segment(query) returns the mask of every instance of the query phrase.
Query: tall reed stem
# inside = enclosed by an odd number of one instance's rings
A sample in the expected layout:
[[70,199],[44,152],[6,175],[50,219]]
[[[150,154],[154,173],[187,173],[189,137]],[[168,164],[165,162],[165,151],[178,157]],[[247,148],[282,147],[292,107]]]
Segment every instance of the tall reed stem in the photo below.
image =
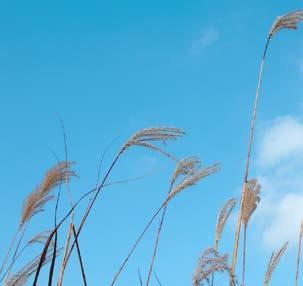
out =
[[14,264],[14,262],[16,259],[21,243],[24,237],[24,235],[28,225],[28,222],[26,222],[26,223],[22,228],[22,230],[20,229],[21,234],[16,247],[14,254],[12,258],[12,262],[8,270],[7,276],[9,276],[11,272],[11,270]]
[[[231,272],[232,276],[234,275],[236,266],[238,246],[239,242],[239,238],[241,229],[241,220],[243,208],[243,204],[245,188],[248,178],[250,164],[251,152],[253,142],[255,125],[257,109],[259,97],[260,89],[262,81],[263,69],[267,52],[268,46],[271,38],[270,35],[267,39],[262,58],[259,72],[258,81],[255,98],[252,116],[250,131],[249,141],[248,146],[248,150],[244,175],[241,198],[239,215],[238,216],[236,230],[234,246],[232,259]],[[230,286],[233,283],[230,279]]]
[[[158,229],[155,244],[154,246],[153,253],[152,257],[148,274],[146,285],[147,286],[149,285],[149,283],[151,276],[155,259],[155,258],[157,254],[158,246],[160,238],[160,236],[162,229],[163,224],[166,213],[167,207],[167,203],[164,207],[160,223]],[[171,184],[169,190],[168,195],[171,193],[172,187],[173,186],[171,182]]]
[[120,265],[119,269],[114,276],[114,277],[110,285],[113,286],[116,282],[119,276],[123,270],[126,264],[134,251],[150,226],[161,210],[167,205],[167,201],[165,201],[158,210],[157,210],[149,221],[144,229],[137,239],[134,244],[131,248],[128,254],[121,265]]
[[[101,190],[104,186],[108,177],[116,163],[126,148],[127,147],[123,146],[116,156],[114,160],[110,166],[107,172],[100,185],[96,190],[94,195],[92,199],[90,200],[84,215],[80,223],[79,227],[74,236],[74,240],[66,257],[66,258],[62,272],[63,274],[66,267],[72,252],[76,243],[78,239],[79,234],[80,234],[84,224]],[[83,277],[83,272],[82,275]]]
[[243,247],[243,256],[242,273],[242,286],[245,286],[245,278],[246,262],[246,245],[247,229],[247,225],[244,226],[244,230]]

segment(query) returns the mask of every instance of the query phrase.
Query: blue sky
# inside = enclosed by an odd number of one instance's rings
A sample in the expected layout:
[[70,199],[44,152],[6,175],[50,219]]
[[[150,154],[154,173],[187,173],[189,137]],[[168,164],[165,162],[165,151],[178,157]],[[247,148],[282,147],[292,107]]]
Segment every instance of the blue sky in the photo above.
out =
[[[212,245],[216,218],[219,207],[230,197],[239,197],[243,174],[251,112],[260,58],[268,30],[277,16],[302,7],[301,1],[157,1],[0,1],[0,81],[1,175],[0,188],[2,193],[1,208],[1,255],[19,220],[23,199],[38,184],[46,170],[57,162],[49,149],[53,149],[63,160],[64,156],[63,140],[57,113],[63,119],[67,134],[69,159],[77,163],[75,168],[80,177],[71,184],[74,199],[94,186],[99,161],[104,148],[114,139],[105,159],[103,172],[121,145],[134,132],[144,127],[164,125],[180,127],[187,132],[185,137],[167,146],[167,150],[182,158],[189,155],[198,155],[205,164],[217,161],[221,163],[221,171],[177,198],[169,207],[155,268],[164,285],[189,286],[196,262],[202,250]],[[251,176],[258,177],[262,185],[262,200],[249,228],[247,285],[255,285],[262,282],[271,251],[287,240],[294,242],[272,278],[273,285],[283,286],[294,278],[294,246],[303,204],[302,163],[303,137],[302,108],[303,51],[302,30],[295,32],[282,31],[272,40],[266,64],[257,123],[256,143],[253,150],[253,163]],[[147,174],[146,179],[109,188],[99,197],[80,238],[89,285],[108,285],[113,275],[135,238],[153,212],[165,197],[174,163],[152,152],[134,148],[125,154],[111,175],[110,181],[125,179]],[[117,285],[134,285],[138,283],[137,268],[146,276],[156,223],[132,259]],[[51,227],[54,205],[50,204],[45,212],[34,219],[27,236]],[[67,271],[65,285],[81,285],[77,262],[73,259]],[[222,252],[230,251],[235,227],[232,221],[226,227],[221,247]],[[64,214],[68,208],[65,196],[60,206],[60,215]],[[65,234],[59,237],[63,244]]]

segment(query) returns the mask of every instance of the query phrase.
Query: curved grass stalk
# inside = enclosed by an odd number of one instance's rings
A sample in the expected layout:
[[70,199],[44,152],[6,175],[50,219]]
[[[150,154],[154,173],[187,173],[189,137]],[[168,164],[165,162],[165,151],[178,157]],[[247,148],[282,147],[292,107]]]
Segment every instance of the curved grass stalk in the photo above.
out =
[[237,221],[235,239],[233,253],[232,258],[232,262],[231,271],[234,276],[235,271],[239,241],[240,234],[241,228],[241,219],[243,208],[243,203],[245,188],[247,183],[249,171],[251,155],[251,151],[253,142],[255,125],[257,109],[259,99],[260,91],[263,75],[263,70],[269,44],[274,35],[279,31],[283,29],[289,29],[296,30],[299,22],[303,21],[303,10],[298,10],[277,18],[273,24],[268,34],[268,35],[262,57],[259,72],[257,85],[252,116],[248,146],[244,176],[243,180],[241,200],[240,205],[240,209]]

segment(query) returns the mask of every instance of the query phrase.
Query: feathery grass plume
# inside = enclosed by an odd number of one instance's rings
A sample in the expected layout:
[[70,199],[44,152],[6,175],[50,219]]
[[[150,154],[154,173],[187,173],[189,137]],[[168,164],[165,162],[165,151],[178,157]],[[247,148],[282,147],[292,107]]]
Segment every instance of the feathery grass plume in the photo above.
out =
[[185,132],[180,129],[172,127],[153,127],[149,128],[146,128],[141,130],[133,135],[125,144],[123,148],[123,149],[127,149],[131,146],[140,146],[157,151],[171,158],[175,159],[172,155],[166,152],[155,145],[151,142],[159,142],[165,144],[167,143],[167,141],[175,140],[185,134]]
[[247,181],[249,173],[250,162],[251,156],[251,151],[253,142],[255,125],[258,104],[261,85],[263,77],[263,71],[267,52],[269,44],[272,38],[279,30],[284,29],[296,29],[299,22],[303,21],[303,10],[297,10],[289,13],[276,19],[269,32],[261,60],[255,97],[252,115],[250,130],[248,146],[248,150],[246,160],[245,170],[242,187],[242,192],[240,204],[240,209],[237,221],[236,229],[234,246],[232,258],[232,273],[236,272],[235,271],[239,241],[240,234],[241,228],[241,223],[243,203],[245,188]]
[[271,278],[272,274],[274,271],[282,256],[286,250],[288,245],[288,242],[286,242],[281,248],[279,251],[275,252],[272,253],[268,266],[265,276],[265,277],[264,281],[263,286],[268,286]]
[[[228,200],[220,210],[216,225],[215,238],[214,248],[217,252],[218,250],[218,245],[221,238],[222,233],[227,220],[229,217],[229,216],[236,204],[236,200],[232,198],[233,199]],[[211,286],[213,286],[214,282],[214,275],[213,273],[211,280]]]
[[91,199],[83,216],[78,229],[73,243],[67,256],[66,261],[65,268],[73,250],[78,237],[95,202],[101,190],[104,186],[109,175],[116,164],[120,157],[129,147],[134,146],[139,146],[159,152],[164,155],[174,160],[176,160],[174,156],[166,152],[154,144],[158,142],[165,144],[169,141],[175,140],[186,133],[180,129],[172,127],[153,127],[149,128],[146,128],[139,131],[130,137],[122,147],[114,159],[107,171],[101,183],[96,190],[94,195],[92,199]]
[[44,206],[47,202],[53,198],[51,191],[62,182],[66,180],[70,180],[71,176],[76,176],[75,172],[70,169],[72,162],[64,161],[59,163],[47,172],[41,184],[29,194],[25,200],[19,225],[18,229],[16,233],[11,242],[0,268],[0,272],[1,274],[6,264],[12,249],[17,237],[21,231],[21,235],[18,241],[14,256],[12,260],[14,260],[26,229],[28,223],[33,216],[38,213],[42,211]]
[[218,171],[219,164],[215,164],[208,167],[201,169],[197,170],[191,175],[187,176],[178,184],[172,190],[168,195],[168,196],[149,221],[131,248],[128,254],[120,266],[119,270],[115,274],[113,279],[110,285],[113,286],[116,282],[119,276],[123,270],[126,264],[133,253],[144,236],[146,232],[157,216],[164,207],[178,194],[187,188],[196,184],[201,179]]
[[282,16],[277,17],[276,21],[273,24],[271,28],[269,33],[269,37],[273,37],[278,31],[282,29],[286,29],[297,30],[298,28],[298,23],[303,21],[303,10],[296,10],[298,11],[294,11]]
[[299,285],[298,284],[299,274],[300,265],[301,253],[301,248],[303,233],[303,221],[301,221],[300,231],[299,236],[298,248],[297,255],[296,270],[295,277],[295,286]]
[[[173,186],[178,179],[179,178],[183,176],[188,177],[193,176],[200,168],[201,170],[201,161],[195,156],[190,156],[179,161],[176,166],[174,173],[173,173],[168,193],[168,196],[171,192]],[[167,203],[164,208],[158,229],[152,256],[146,283],[146,286],[148,286],[150,281],[154,263],[157,254],[158,246],[165,216],[167,208]]]
[[204,251],[198,261],[198,263],[193,276],[193,281],[192,285],[197,286],[210,285],[210,279],[214,273],[218,272],[223,273],[227,273],[234,286],[236,282],[234,275],[232,274],[230,266],[228,264],[228,255],[221,255],[213,248],[209,248]]
[[166,200],[166,204],[167,203],[178,194],[189,187],[193,186],[194,185],[200,180],[205,177],[215,173],[219,170],[219,163],[218,165],[217,163],[212,165],[198,170],[191,175],[186,177],[172,189]]
[[29,245],[38,244],[44,244],[48,237],[50,233],[50,231],[45,231],[41,232],[37,234],[28,241],[27,243],[28,247]]
[[191,157],[187,157],[179,161],[178,162],[174,172],[172,176],[171,183],[172,186],[180,176],[189,176],[194,174],[197,170],[201,168],[201,161],[195,156],[189,156]]
[[[10,264],[7,269],[3,274],[0,280],[0,283],[4,280],[6,276],[10,276],[10,273],[12,268],[15,263],[24,252],[25,250],[35,244],[44,244],[46,241],[49,235],[50,231],[45,231],[37,234],[26,243],[23,247],[13,258]],[[50,247],[53,248],[53,244],[51,243]]]
[[236,200],[233,198],[229,200],[228,200],[221,209],[217,220],[215,236],[215,242],[214,249],[217,250],[218,250],[218,244],[220,240],[223,230],[224,227],[229,216],[236,204]]
[[241,219],[244,226],[243,250],[242,276],[242,285],[245,285],[245,280],[246,260],[246,247],[247,229],[250,218],[253,213],[256,209],[260,200],[259,194],[260,194],[261,185],[259,185],[256,179],[250,179],[245,185],[244,197],[243,202],[242,211],[242,215]]
[[256,179],[251,179],[246,183],[245,188],[243,204],[242,215],[241,219],[246,229],[247,226],[251,216],[256,209],[260,200],[259,194],[260,194],[261,185],[259,184],[258,183]]
[[[35,272],[39,264],[41,255],[38,255],[34,258],[15,274],[14,275],[10,275],[6,281],[4,282],[4,286],[21,286],[26,285],[26,283],[31,275]],[[53,250],[54,249],[50,249],[43,264],[44,266],[52,260]],[[57,255],[59,255],[58,252]]]
[[73,163],[68,161],[64,161],[57,164],[47,172],[41,184],[32,191],[26,199],[24,204],[19,229],[27,222],[36,214],[43,211],[44,205],[53,198],[51,191],[56,187],[62,183],[70,180],[72,176],[76,176],[76,173],[70,169],[70,168]]

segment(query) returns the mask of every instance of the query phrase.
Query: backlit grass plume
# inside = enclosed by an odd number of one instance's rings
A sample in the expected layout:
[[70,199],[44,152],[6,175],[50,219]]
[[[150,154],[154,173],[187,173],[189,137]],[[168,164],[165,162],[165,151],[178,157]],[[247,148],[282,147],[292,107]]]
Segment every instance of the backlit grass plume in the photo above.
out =
[[168,196],[166,200],[166,204],[167,203],[178,194],[182,192],[184,190],[194,185],[203,178],[215,173],[219,170],[219,164],[213,164],[213,165],[203,168],[200,169],[195,172],[190,176],[186,177],[174,187]]
[[[218,247],[224,227],[229,216],[236,204],[236,200],[234,199],[229,199],[220,210],[216,225],[215,238],[214,248],[217,252],[218,251]],[[211,286],[213,286],[214,282],[214,273],[212,276],[211,282]]]
[[[75,239],[73,243],[70,248],[68,255],[66,256],[66,260],[64,268],[66,267],[70,257],[75,245],[75,242],[80,234],[90,212],[99,194],[103,188],[112,170],[116,164],[123,153],[129,148],[133,146],[139,146],[156,151],[174,160],[176,160],[174,156],[168,153],[161,148],[157,146],[157,143],[165,144],[169,141],[175,140],[185,134],[185,132],[178,128],[170,127],[152,127],[150,128],[146,128],[139,131],[130,137],[118,152],[110,165],[103,178],[101,183],[95,191],[93,196],[89,202],[85,212],[82,218],[78,229],[75,234]],[[39,274],[35,277],[35,284],[37,281]],[[64,269],[61,270],[64,272]]]
[[243,204],[242,216],[241,219],[245,229],[247,226],[251,216],[256,209],[260,200],[259,194],[260,194],[261,185],[259,185],[256,179],[252,179],[247,182],[245,188]]
[[217,220],[215,236],[215,242],[214,249],[217,250],[218,250],[218,244],[220,240],[224,227],[229,216],[236,204],[236,200],[232,198],[233,199],[228,200],[221,209]]
[[273,24],[271,28],[269,33],[269,37],[273,37],[279,30],[284,29],[289,29],[294,30],[298,29],[298,23],[303,21],[303,10],[296,10],[298,11],[294,11],[282,16],[277,17],[276,21]]
[[268,286],[273,273],[280,260],[287,248],[288,244],[288,242],[286,242],[281,248],[279,251],[275,252],[272,253],[268,266],[265,276],[263,286]]
[[27,197],[24,202],[21,216],[19,226],[17,231],[13,237],[9,247],[4,258],[0,268],[0,273],[2,273],[12,249],[13,246],[19,234],[21,233],[17,245],[12,261],[14,261],[16,257],[17,253],[25,232],[27,224],[34,215],[38,213],[43,211],[45,204],[53,198],[51,191],[56,187],[65,181],[69,181],[72,176],[76,176],[75,172],[70,169],[72,162],[62,161],[55,165],[54,167],[47,171],[43,180]]
[[235,277],[234,277],[228,264],[228,255],[221,256],[215,249],[209,248],[203,252],[200,258],[199,258],[197,266],[193,276],[193,280],[192,285],[197,286],[210,285],[210,279],[216,272],[223,273],[227,273],[234,286],[236,282]]
[[[29,262],[16,273],[12,275],[9,276],[4,283],[4,286],[25,286],[30,276],[35,273],[39,264],[40,259],[40,255],[38,255]],[[43,265],[45,265],[51,261],[53,254],[53,249],[51,249],[46,257],[45,261],[44,261]]]
[[194,174],[197,170],[201,168],[201,162],[198,158],[194,156],[190,156],[183,159],[178,162],[174,172],[172,176],[171,183],[172,186],[180,176],[189,176]]
[[242,284],[245,285],[246,255],[246,247],[247,229],[249,221],[251,217],[251,216],[256,209],[260,200],[259,194],[260,194],[261,185],[259,185],[256,179],[251,179],[246,183],[245,188],[243,203],[242,210],[242,215],[241,219],[244,226],[243,250],[242,276]]
[[49,170],[46,174],[41,184],[37,187],[29,194],[24,203],[22,215],[21,214],[20,228],[27,222],[36,214],[42,211],[45,204],[53,198],[51,191],[56,187],[62,183],[69,181],[72,176],[76,176],[75,172],[70,169],[72,162],[64,161],[59,163]]
[[146,128],[139,131],[132,136],[125,144],[123,148],[124,149],[126,149],[132,146],[139,146],[154,150],[163,154],[169,157],[175,158],[174,157],[160,148],[155,145],[156,142],[159,142],[165,144],[169,141],[174,140],[175,140],[185,134],[185,132],[178,128],[170,127],[153,127],[149,128]]

